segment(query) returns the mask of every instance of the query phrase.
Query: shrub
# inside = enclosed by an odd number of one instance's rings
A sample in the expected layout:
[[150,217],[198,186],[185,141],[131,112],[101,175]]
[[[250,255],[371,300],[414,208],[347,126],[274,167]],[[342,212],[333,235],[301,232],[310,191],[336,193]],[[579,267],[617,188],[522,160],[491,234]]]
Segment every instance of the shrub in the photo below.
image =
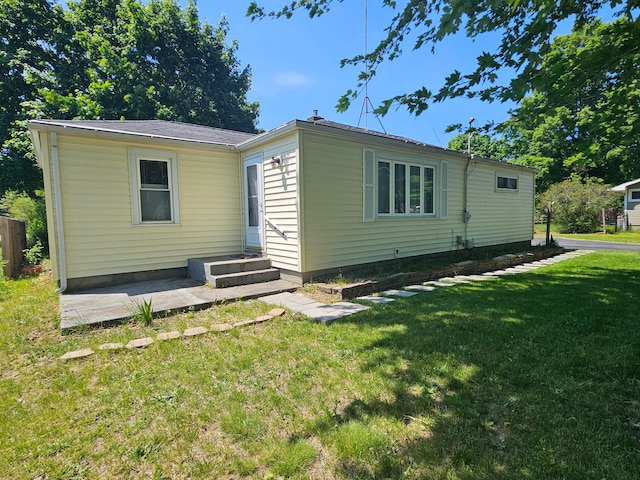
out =
[[35,245],[22,251],[25,265],[39,265],[43,257],[42,246],[41,242],[38,240]]
[[546,211],[548,202],[552,202],[552,218],[560,233],[592,233],[601,229],[601,212],[603,208],[611,208],[617,204],[619,195],[609,191],[607,186],[601,184],[594,180],[588,179],[584,182],[578,179],[572,179],[553,185],[539,198],[538,211]]
[[5,214],[11,217],[26,223],[27,248],[31,249],[39,243],[43,256],[48,256],[49,251],[46,216],[46,211],[43,191],[36,191],[36,197],[31,197],[25,192],[20,193],[13,191],[7,191],[0,200],[0,214]]

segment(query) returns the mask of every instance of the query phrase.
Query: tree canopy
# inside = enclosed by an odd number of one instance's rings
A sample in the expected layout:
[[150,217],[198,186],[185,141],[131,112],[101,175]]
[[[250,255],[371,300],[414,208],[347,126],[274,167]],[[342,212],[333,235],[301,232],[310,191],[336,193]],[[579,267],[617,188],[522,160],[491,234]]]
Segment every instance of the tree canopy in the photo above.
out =
[[[510,154],[509,145],[507,145],[503,137],[497,136],[493,136],[488,134],[474,131],[471,137],[471,154],[478,155],[488,158],[500,160],[506,159]],[[468,152],[469,141],[468,134],[460,133],[448,141],[448,148],[455,151]]]
[[0,141],[3,146],[0,158],[0,193],[10,189],[32,192],[41,185],[41,174],[35,165],[26,129],[26,120],[33,118],[86,119],[165,119],[251,132],[255,131],[259,105],[246,99],[251,80],[250,68],[242,68],[236,56],[237,43],[227,41],[228,25],[224,19],[216,27],[200,22],[195,2],[190,0],[184,9],[176,0],[71,0],[64,6],[45,0],[4,0],[0,5],[0,96],[4,99],[0,109]]
[[[616,62],[628,66],[626,59],[638,53],[640,46],[640,2],[636,0],[573,0],[558,2],[543,0],[474,0],[379,0],[380,6],[390,8],[395,12],[384,37],[372,52],[343,60],[343,65],[368,65],[359,76],[358,88],[349,90],[339,101],[339,111],[348,108],[351,99],[355,98],[366,80],[376,74],[376,70],[382,63],[399,57],[408,45],[414,50],[433,51],[446,37],[462,32],[472,39],[491,32],[499,32],[502,36],[500,43],[495,51],[484,52],[477,57],[475,69],[466,73],[455,69],[444,80],[442,87],[436,93],[424,87],[412,92],[401,93],[387,100],[378,108],[378,113],[385,113],[394,104],[405,105],[412,113],[421,114],[431,103],[459,96],[478,97],[484,100],[519,101],[528,93],[545,87],[547,81],[545,72],[540,68],[560,24],[569,21],[577,28],[589,24],[606,12],[627,22],[614,22],[608,34],[613,40],[607,55],[586,55],[576,59],[587,76],[594,73],[605,72]],[[280,9],[268,12],[255,1],[250,4],[247,14],[254,19],[268,17],[290,17],[299,9],[313,17],[324,14],[343,0],[295,0]]]
[[[640,176],[640,67],[640,2],[636,0],[596,0],[555,2],[544,0],[403,0],[379,0],[380,7],[390,8],[393,13],[382,40],[371,53],[342,60],[342,64],[363,67],[355,86],[338,100],[338,111],[346,110],[381,64],[398,58],[406,48],[432,54],[441,42],[451,35],[462,34],[471,39],[498,32],[500,39],[497,47],[478,56],[472,71],[462,72],[454,67],[436,92],[423,87],[413,92],[402,92],[382,102],[375,112],[385,114],[393,106],[404,106],[415,115],[423,113],[431,103],[461,96],[489,101],[514,101],[519,103],[509,120],[499,125],[487,125],[478,130],[491,133],[474,134],[473,151],[482,155],[506,159],[539,168],[537,191],[544,191],[552,184],[574,177],[603,179],[607,183],[618,183]],[[342,0],[295,0],[279,9],[268,12],[255,1],[250,4],[247,14],[251,19],[290,17],[300,10],[313,18],[324,14]],[[463,134],[450,140],[449,148],[466,151],[467,136]],[[567,24],[572,26],[571,34],[558,36],[560,29],[566,30]],[[462,130],[460,124],[447,130]],[[602,15],[611,21],[603,23]]]
[[[608,183],[620,183],[640,176],[640,101],[640,43],[635,54],[622,59],[610,57],[610,52],[616,52],[616,44],[629,42],[632,37],[640,42],[640,26],[622,19],[611,23],[593,22],[569,34],[554,39],[540,66],[544,80],[532,95],[523,99],[510,118],[500,128],[507,138],[513,156],[522,162],[540,169],[541,189],[545,190],[548,185],[568,179],[572,175],[601,178]],[[605,71],[583,71],[582,65],[601,62],[609,61]],[[619,37],[613,33],[626,32]]]

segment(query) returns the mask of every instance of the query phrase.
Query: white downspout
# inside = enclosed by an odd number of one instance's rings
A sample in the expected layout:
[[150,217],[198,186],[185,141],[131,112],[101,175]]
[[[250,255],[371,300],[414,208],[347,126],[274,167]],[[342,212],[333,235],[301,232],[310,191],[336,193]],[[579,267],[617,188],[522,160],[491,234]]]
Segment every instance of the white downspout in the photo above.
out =
[[57,291],[62,294],[67,288],[66,254],[65,239],[62,212],[62,197],[60,175],[58,151],[57,138],[56,132],[50,132],[51,146],[51,159],[53,182],[53,194],[55,209],[55,215],[57,247],[59,274],[59,287]]

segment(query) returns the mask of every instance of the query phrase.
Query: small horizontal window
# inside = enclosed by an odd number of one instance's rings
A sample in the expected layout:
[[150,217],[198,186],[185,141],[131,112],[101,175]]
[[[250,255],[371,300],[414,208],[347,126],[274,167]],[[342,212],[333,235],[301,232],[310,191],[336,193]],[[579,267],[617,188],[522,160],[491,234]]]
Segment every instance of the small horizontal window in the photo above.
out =
[[518,181],[517,177],[497,176],[497,181],[496,185],[497,189],[508,190],[518,190]]
[[632,201],[640,201],[640,190],[630,190],[629,193],[629,200]]

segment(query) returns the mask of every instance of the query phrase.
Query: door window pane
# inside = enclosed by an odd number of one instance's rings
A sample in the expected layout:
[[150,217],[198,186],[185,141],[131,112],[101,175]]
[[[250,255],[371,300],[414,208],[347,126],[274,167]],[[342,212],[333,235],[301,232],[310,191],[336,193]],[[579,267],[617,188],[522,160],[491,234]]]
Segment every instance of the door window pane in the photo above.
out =
[[248,226],[253,227],[259,227],[258,212],[259,203],[258,194],[258,187],[257,183],[258,179],[257,172],[257,165],[251,165],[247,167],[247,188],[248,222]]

